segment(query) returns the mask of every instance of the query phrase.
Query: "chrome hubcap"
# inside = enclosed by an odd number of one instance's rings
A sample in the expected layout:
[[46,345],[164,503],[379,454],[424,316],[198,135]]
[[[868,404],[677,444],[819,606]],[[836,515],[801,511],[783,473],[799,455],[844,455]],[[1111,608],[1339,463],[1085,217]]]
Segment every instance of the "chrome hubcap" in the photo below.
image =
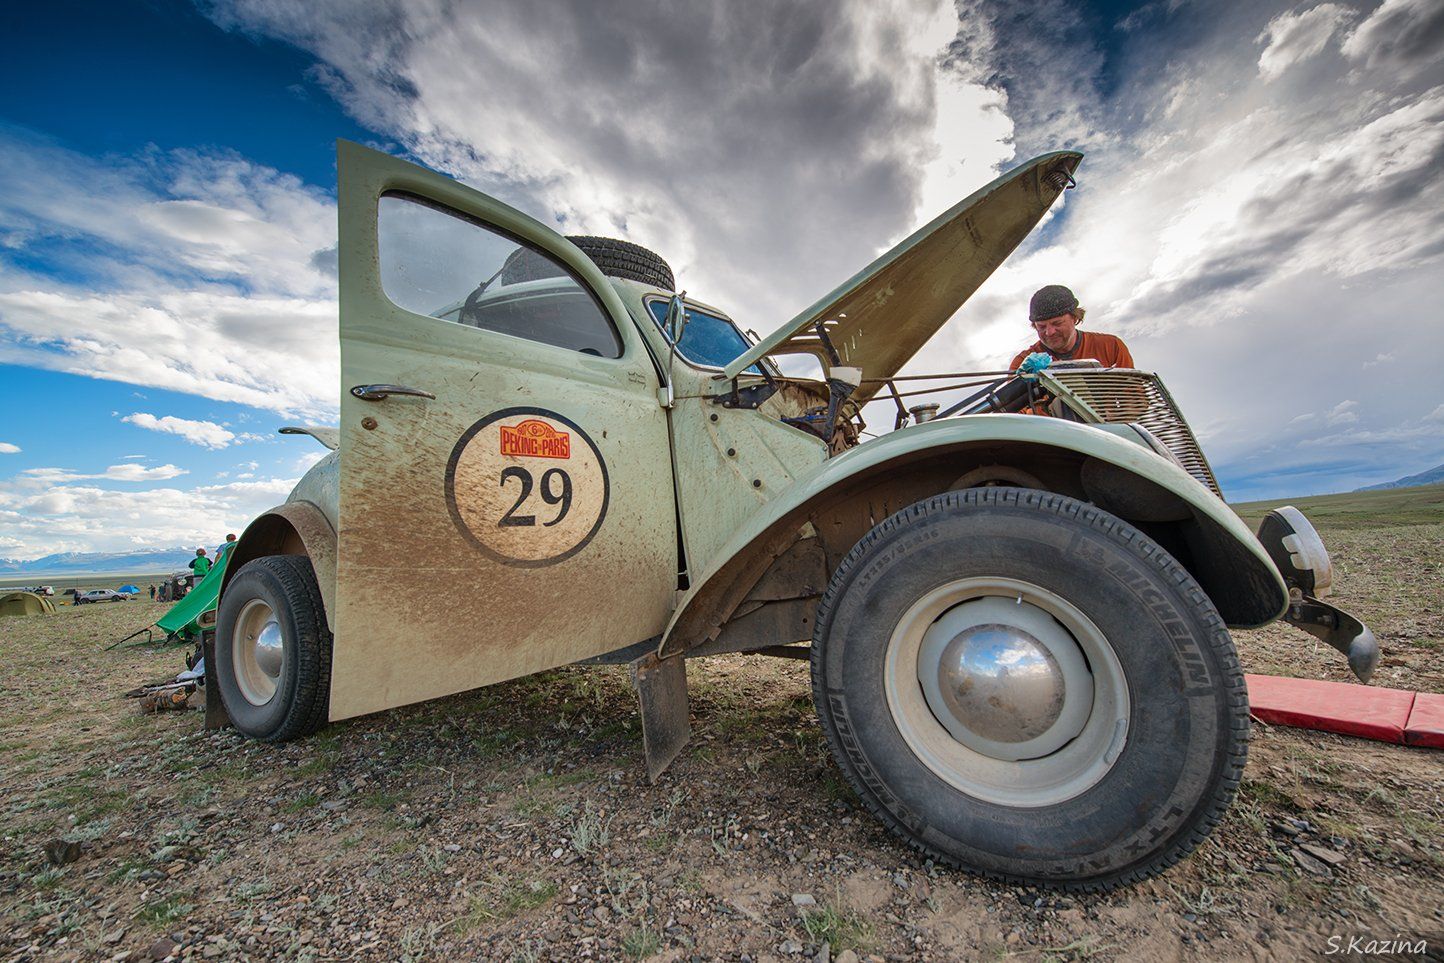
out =
[[889,640],[883,675],[889,709],[907,746],[930,770],[962,792],[989,802],[1018,807],[1039,807],[1067,800],[1089,789],[1109,771],[1126,741],[1129,706],[1128,686],[1114,650],[1091,619],[1064,598],[1033,583],[998,577],[977,577],[950,582],[920,597],[901,617]]
[[246,700],[256,706],[266,705],[274,696],[283,670],[284,658],[284,637],[275,613],[263,599],[251,599],[242,609],[238,616],[232,640],[237,685]]
[[935,715],[952,731],[953,724],[962,723],[953,735],[963,741],[973,733],[993,741],[1016,743],[1038,736],[1051,727],[1061,712],[1065,688],[1062,674],[1055,659],[1038,640],[1018,629],[1001,624],[987,624],[967,629],[943,645],[936,676],[942,704],[935,701],[924,674],[924,689]]
[[1015,761],[1047,755],[1077,736],[1086,722],[1093,698],[1092,679],[1076,641],[1042,609],[1020,601],[992,597],[968,601],[949,610],[925,631],[918,659],[919,681],[932,714],[958,742],[991,758]]

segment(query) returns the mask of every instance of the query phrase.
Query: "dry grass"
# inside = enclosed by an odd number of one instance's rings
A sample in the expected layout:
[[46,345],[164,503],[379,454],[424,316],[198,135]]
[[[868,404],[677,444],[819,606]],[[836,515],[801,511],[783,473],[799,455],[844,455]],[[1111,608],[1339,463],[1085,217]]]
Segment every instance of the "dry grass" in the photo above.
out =
[[[1062,898],[988,883],[922,863],[859,809],[831,763],[811,709],[806,665],[755,658],[707,660],[692,666],[695,741],[660,785],[648,785],[641,770],[634,703],[623,669],[564,670],[339,725],[301,743],[271,748],[200,728],[199,713],[142,716],[119,694],[139,681],[177,672],[181,651],[102,647],[163,610],[139,601],[0,622],[0,959],[107,959],[170,934],[213,958],[428,959],[724,958],[777,956],[785,940],[814,953],[821,940],[890,959],[1175,957],[1196,950],[1208,958],[1310,957],[1334,934],[1444,939],[1444,754],[1280,728],[1257,727],[1241,799],[1207,845],[1160,880],[1106,896]],[[1442,693],[1444,523],[1397,525],[1381,521],[1322,528],[1341,570],[1336,600],[1374,625],[1386,652],[1380,681]],[[1247,669],[1344,679],[1343,659],[1286,626],[1238,634]],[[1345,857],[1326,877],[1312,874],[1285,828],[1301,824],[1312,842]],[[79,860],[52,867],[42,849],[55,838],[78,843]],[[805,917],[790,902],[792,893],[814,894],[817,908]]]

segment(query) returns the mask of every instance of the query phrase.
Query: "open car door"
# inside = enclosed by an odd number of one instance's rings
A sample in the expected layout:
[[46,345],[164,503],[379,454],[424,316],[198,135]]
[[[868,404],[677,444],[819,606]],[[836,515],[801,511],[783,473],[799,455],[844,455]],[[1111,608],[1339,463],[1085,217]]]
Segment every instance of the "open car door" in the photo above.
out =
[[571,243],[534,219],[447,178],[351,143],[338,144],[342,392],[339,545],[330,711],[333,720],[452,693],[586,658],[656,636],[665,624],[678,579],[669,443],[657,369],[621,300],[595,265]]

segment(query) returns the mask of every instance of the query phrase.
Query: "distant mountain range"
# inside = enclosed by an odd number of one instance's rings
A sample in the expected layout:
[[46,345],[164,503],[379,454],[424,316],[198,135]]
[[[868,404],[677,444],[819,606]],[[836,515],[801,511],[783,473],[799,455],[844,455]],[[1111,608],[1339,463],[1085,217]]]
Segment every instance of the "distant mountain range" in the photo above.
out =
[[107,553],[58,553],[31,560],[0,559],[0,575],[54,575],[159,572],[183,571],[195,554],[194,548],[179,547],[164,549],[139,549],[129,552]]
[[1444,482],[1444,463],[1425,471],[1388,482],[1356,489],[1357,492],[1411,487]]

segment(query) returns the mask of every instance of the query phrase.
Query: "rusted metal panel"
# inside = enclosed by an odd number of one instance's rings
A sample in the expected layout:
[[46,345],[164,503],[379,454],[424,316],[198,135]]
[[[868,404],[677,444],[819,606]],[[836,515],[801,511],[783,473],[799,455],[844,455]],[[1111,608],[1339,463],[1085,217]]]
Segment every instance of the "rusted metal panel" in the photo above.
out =
[[831,574],[821,542],[817,537],[801,538],[770,566],[747,594],[746,601],[768,602],[795,599],[820,597],[825,590]]
[[717,637],[688,650],[687,657],[699,657],[734,652],[751,652],[811,641],[819,597],[811,597],[768,602],[745,614],[736,614],[723,625]]
[[655,783],[688,742],[691,733],[685,662],[682,658],[661,660],[654,654],[649,654],[631,663],[631,676],[638,698],[642,724],[645,756],[649,780]]

